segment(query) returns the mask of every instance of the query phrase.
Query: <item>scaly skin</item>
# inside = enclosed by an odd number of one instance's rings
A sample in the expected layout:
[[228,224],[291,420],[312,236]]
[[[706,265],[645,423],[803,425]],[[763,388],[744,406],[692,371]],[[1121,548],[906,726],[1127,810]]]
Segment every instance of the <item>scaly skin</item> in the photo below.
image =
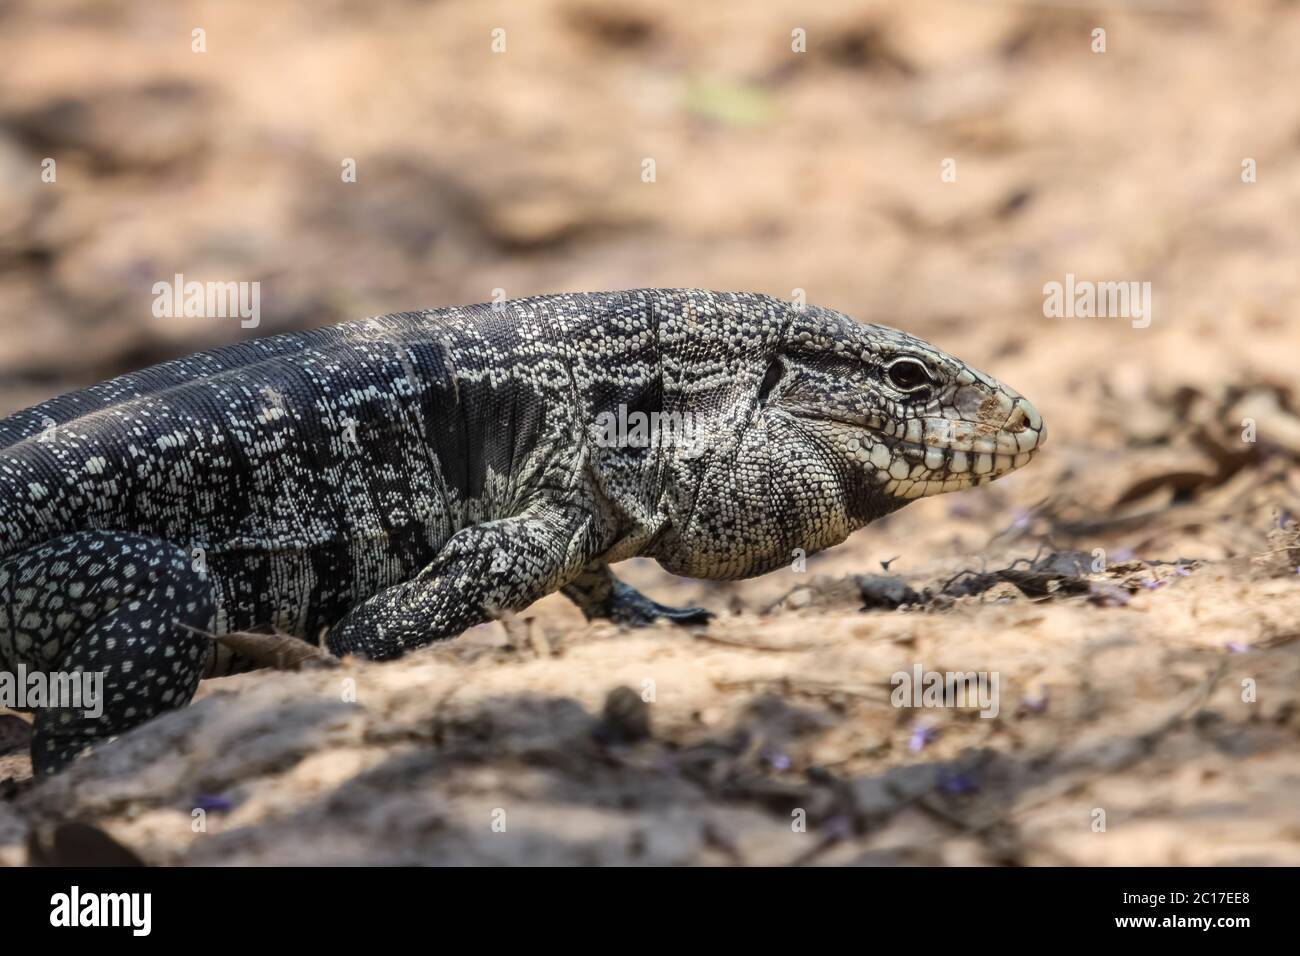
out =
[[[662,617],[698,623],[708,612],[659,606],[612,577],[608,564],[636,555],[651,556],[673,573],[706,578],[744,578],[787,564],[796,548],[811,555],[915,497],[982,484],[1027,462],[1043,441],[1042,421],[1029,403],[1001,384],[910,335],[810,306],[801,309],[767,296],[682,290],[558,295],[387,317],[248,342],[175,361],[44,403],[0,423],[0,633],[0,667],[103,671],[107,701],[102,718],[53,707],[37,711],[33,758],[39,772],[56,770],[89,745],[188,701],[200,678],[240,668],[201,634],[272,628],[324,642],[335,653],[389,659],[562,589],[588,615],[641,624]],[[668,415],[649,441],[634,430],[638,412]]]

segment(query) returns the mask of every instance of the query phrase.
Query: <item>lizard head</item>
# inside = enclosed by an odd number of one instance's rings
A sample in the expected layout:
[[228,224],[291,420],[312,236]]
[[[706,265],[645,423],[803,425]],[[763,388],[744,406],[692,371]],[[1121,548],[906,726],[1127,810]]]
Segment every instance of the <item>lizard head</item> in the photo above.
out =
[[897,506],[909,499],[965,489],[994,480],[1028,463],[1045,442],[1044,422],[1035,408],[1014,390],[922,340],[888,327],[864,325],[845,319],[828,336],[824,318],[805,327],[770,358],[758,387],[758,409],[770,420],[778,418],[837,462],[850,485],[861,485],[857,497]]
[[743,371],[724,398],[709,397],[708,407],[727,409],[731,418],[711,430],[707,453],[676,468],[678,497],[669,500],[667,531],[661,536],[659,561],[671,570],[696,577],[734,578],[763,573],[843,541],[850,533],[918,498],[985,484],[1028,463],[1045,442],[1044,423],[1035,408],[1014,390],[918,338],[884,326],[861,324],[842,314],[809,306],[798,310],[787,308],[785,321],[745,355]]

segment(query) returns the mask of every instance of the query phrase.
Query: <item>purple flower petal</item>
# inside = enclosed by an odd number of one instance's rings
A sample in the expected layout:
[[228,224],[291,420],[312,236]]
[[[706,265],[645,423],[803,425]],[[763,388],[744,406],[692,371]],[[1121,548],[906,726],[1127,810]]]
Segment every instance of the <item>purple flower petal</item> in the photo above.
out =
[[1049,701],[1049,694],[1045,689],[1040,695],[1031,695],[1024,698],[1021,703],[1021,710],[1025,712],[1034,713],[1041,713],[1046,711]]
[[847,839],[853,835],[853,826],[851,818],[845,814],[837,814],[827,820],[820,828],[822,832],[840,839]]
[[919,724],[913,728],[909,740],[908,747],[911,752],[918,753],[928,744],[939,737],[939,732],[937,728]]
[[939,784],[941,789],[948,794],[963,795],[975,792],[979,789],[977,782],[970,774],[951,770],[944,770],[940,772]]

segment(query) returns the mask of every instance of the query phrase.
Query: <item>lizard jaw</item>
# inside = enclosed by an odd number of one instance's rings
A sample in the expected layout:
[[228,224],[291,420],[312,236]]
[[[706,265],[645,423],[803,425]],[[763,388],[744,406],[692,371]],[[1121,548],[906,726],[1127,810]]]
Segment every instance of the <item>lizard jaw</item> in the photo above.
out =
[[[1037,454],[1037,447],[1014,455],[989,452],[968,452],[935,445],[927,446],[889,439],[876,435],[877,442],[868,454],[868,462],[874,473],[873,477],[886,493],[897,498],[911,499],[966,489],[988,483],[1024,466]],[[882,468],[880,461],[888,461]],[[883,454],[875,449],[885,449]]]
[[962,490],[987,483],[1026,465],[1043,446],[1046,433],[1042,418],[1028,401],[1017,395],[1004,395],[1001,402],[985,404],[977,421],[944,417],[916,418],[890,426],[875,417],[867,421],[821,416],[821,421],[832,428],[836,445],[891,497],[909,499]]
[[966,489],[993,481],[1029,463],[1045,443],[1046,431],[1041,417],[1033,405],[1019,395],[1002,393],[986,400],[976,421],[943,417],[914,420],[896,428],[893,436],[877,431],[874,436],[876,442],[867,457],[883,490],[894,497],[909,499]]

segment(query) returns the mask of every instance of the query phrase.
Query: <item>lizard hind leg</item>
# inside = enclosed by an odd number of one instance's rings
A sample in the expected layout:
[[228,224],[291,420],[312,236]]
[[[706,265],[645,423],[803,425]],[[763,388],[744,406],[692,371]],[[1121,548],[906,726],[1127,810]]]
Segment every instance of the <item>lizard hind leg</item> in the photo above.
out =
[[708,610],[698,607],[673,607],[658,603],[617,578],[607,564],[597,562],[588,566],[572,581],[562,589],[562,593],[577,605],[588,620],[605,619],[632,626],[646,626],[661,619],[684,625],[707,624],[714,615]]
[[36,774],[48,774],[63,768],[82,751],[191,700],[213,648],[205,632],[213,627],[214,603],[212,580],[192,567],[189,552],[176,545],[143,535],[98,531],[69,535],[0,559],[0,634],[0,669],[13,670],[22,665],[28,674],[43,673],[48,690],[45,698],[27,708],[35,711],[32,758]]

